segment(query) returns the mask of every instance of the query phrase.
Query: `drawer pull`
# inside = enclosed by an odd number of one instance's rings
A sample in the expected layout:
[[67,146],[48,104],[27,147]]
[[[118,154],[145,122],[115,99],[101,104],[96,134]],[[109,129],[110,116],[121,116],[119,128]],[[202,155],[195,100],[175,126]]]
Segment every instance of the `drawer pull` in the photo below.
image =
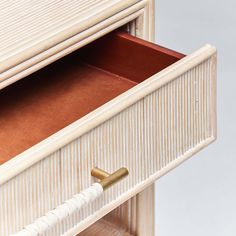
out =
[[94,183],[86,189],[75,195],[70,199],[66,201],[62,204],[58,206],[54,209],[50,211],[43,216],[37,219],[32,223],[26,226],[20,231],[12,235],[19,236],[36,236],[44,234],[46,232],[66,218],[82,208],[83,207],[98,198],[102,195],[103,191],[123,178],[128,175],[128,170],[125,168],[121,168],[113,173],[110,174],[98,168],[92,168],[91,175],[101,180],[99,183]]
[[121,168],[113,173],[111,174],[108,173],[96,167],[92,169],[91,174],[93,176],[101,180],[99,183],[100,183],[104,190],[106,189],[117,182],[123,178],[128,175],[129,172],[128,172],[127,168]]

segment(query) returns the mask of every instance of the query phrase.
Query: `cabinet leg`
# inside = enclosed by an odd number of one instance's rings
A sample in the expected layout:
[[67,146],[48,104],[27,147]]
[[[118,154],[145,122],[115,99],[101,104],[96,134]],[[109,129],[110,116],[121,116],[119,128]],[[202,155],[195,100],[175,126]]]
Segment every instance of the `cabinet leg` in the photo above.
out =
[[136,235],[139,236],[144,236],[142,235],[149,236],[154,236],[155,234],[155,187],[153,183],[152,185],[137,195],[137,217],[136,222],[137,220],[136,227]]

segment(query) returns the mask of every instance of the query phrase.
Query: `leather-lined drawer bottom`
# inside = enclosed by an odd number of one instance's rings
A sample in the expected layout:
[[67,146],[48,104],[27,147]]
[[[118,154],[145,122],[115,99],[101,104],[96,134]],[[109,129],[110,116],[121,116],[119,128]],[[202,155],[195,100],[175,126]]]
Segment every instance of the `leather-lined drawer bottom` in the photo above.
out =
[[214,47],[207,45],[192,54],[187,56],[136,38],[123,32],[114,32],[84,47],[76,52],[20,81],[0,91],[1,108],[0,113],[0,160],[2,164],[0,168],[0,219],[0,235],[8,235],[21,229],[24,225],[28,224],[90,185],[96,180],[90,176],[91,169],[96,166],[110,172],[125,166],[129,171],[129,176],[109,189],[96,201],[62,221],[48,232],[49,235],[72,234],[78,233],[123,202],[136,194],[152,183],[159,177],[211,142],[215,139],[215,87],[216,51]]

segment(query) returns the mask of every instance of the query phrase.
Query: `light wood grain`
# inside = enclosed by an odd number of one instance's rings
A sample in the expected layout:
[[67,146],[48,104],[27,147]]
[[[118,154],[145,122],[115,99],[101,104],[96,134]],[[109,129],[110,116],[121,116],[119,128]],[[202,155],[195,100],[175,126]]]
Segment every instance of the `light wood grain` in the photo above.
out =
[[[98,166],[110,172],[122,166],[126,166],[132,172],[128,178],[106,192],[104,196],[93,204],[71,216],[61,224],[52,229],[48,235],[75,235],[85,229],[110,212],[118,207],[122,213],[110,213],[116,215],[123,215],[128,226],[130,234],[139,235],[154,235],[154,203],[153,182],[214,141],[216,136],[216,51],[214,47],[208,45],[171,66],[74,123],[6,163],[0,167],[0,235],[9,235],[60,204],[74,194],[91,184],[95,180],[90,177],[90,171],[93,166]],[[95,30],[69,48],[44,60],[35,63],[36,67],[32,65],[10,77],[11,82],[4,81],[3,87],[12,82],[17,80],[39,68],[114,29],[131,21],[129,28],[131,33],[149,40],[153,38],[151,7],[145,7],[142,2],[134,4],[135,10],[126,14],[121,13],[124,18],[117,19],[115,23],[110,21]],[[150,200],[147,206],[146,197]],[[145,222],[147,227],[142,227]],[[148,3],[153,4],[153,2],[144,1]],[[142,206],[146,206],[145,211]]]
[[[96,123],[96,127],[87,131],[86,133],[76,136],[73,141],[62,147],[54,153],[40,159],[19,174],[11,173],[15,177],[1,185],[0,192],[1,216],[5,219],[0,221],[1,235],[7,235],[9,231],[19,229],[20,225],[24,225],[30,223],[34,217],[38,217],[72,196],[88,186],[94,181],[89,174],[93,166],[97,166],[111,172],[123,166],[127,167],[130,173],[127,178],[105,192],[103,197],[90,206],[70,217],[59,226],[52,230],[51,235],[59,235],[55,232],[68,232],[68,235],[74,235],[87,227],[147,187],[160,177],[206,146],[214,140],[214,127],[212,123],[213,116],[212,112],[214,88],[213,84],[215,80],[213,63],[215,63],[215,54],[207,54],[209,58],[194,66],[190,59],[191,66],[189,70],[170,80],[170,77],[163,77],[168,83],[163,83],[161,75],[169,75],[169,71],[164,71],[149,79],[148,83],[154,91],[143,97],[137,102],[112,117],[101,124]],[[18,168],[20,164],[9,168],[9,163],[1,165],[1,171],[8,175],[11,170]],[[29,150],[33,158],[37,158],[36,153],[39,149],[39,145]],[[52,191],[44,181],[55,184],[56,191]],[[60,169],[58,174],[52,172],[58,164]],[[20,162],[32,160],[24,153],[25,158]],[[23,186],[17,190],[17,199],[14,193],[16,186]],[[43,168],[48,162],[52,162],[50,168]],[[22,207],[25,211],[24,215],[19,214]],[[13,214],[16,223],[10,223]],[[178,66],[174,65],[175,73],[178,72]],[[161,83],[160,87],[155,88],[155,83]],[[33,191],[38,198],[31,198]],[[77,122],[70,129],[69,135],[73,134],[71,129]],[[17,161],[19,157],[11,160]],[[44,200],[50,197],[50,201]],[[49,141],[47,145],[53,144]],[[199,52],[194,54],[199,56]],[[121,100],[121,95],[117,101]],[[7,228],[11,224],[11,229]],[[33,183],[42,183],[36,185]],[[187,118],[188,122],[184,122]]]
[[[82,13],[78,14],[75,20],[69,24],[74,24],[72,28],[63,25],[65,31],[61,31],[56,27],[54,27],[59,33],[55,35],[58,39],[58,43],[53,37],[50,45],[48,41],[52,32],[47,28],[46,24],[41,27],[46,27],[42,32],[47,31],[42,36],[44,39],[41,43],[40,38],[36,33],[36,39],[32,41],[33,45],[33,51],[29,44],[26,43],[25,50],[20,44],[19,53],[8,58],[0,57],[1,61],[0,88],[3,88],[16,81],[51,63],[85,45],[99,37],[128,22],[136,18],[143,13],[137,11],[144,9],[145,1],[132,0],[126,1],[122,1],[118,0],[114,1],[109,0],[107,1],[97,1],[95,0],[91,2],[97,2],[97,11],[102,12],[104,18],[91,9],[96,8],[96,4],[90,8],[82,10]],[[51,21],[52,27],[56,24],[62,23],[60,19]],[[54,10],[57,9],[58,0],[51,0],[54,4]],[[83,2],[78,0],[75,7],[80,11],[79,5]],[[43,19],[47,20],[47,15],[43,17],[44,13],[43,10],[40,16]],[[87,19],[86,12],[90,12],[89,19]],[[67,19],[70,15],[65,13],[64,17]],[[29,29],[30,30],[34,29],[32,24]],[[19,36],[19,43],[22,43]],[[75,3],[71,3],[72,8]],[[34,24],[38,24],[36,20]],[[12,24],[11,21],[8,23]],[[5,36],[7,39],[7,34]],[[29,39],[31,39],[29,34]]]
[[56,45],[102,21],[140,1],[138,0],[131,0],[123,1],[117,0],[109,1],[105,0],[81,1],[71,1],[63,2],[56,0],[52,0],[45,2],[40,2],[34,5],[25,0],[20,3],[8,1],[6,2],[2,2],[0,7],[1,11],[1,33],[5,36],[1,38],[0,50],[1,48],[1,59],[2,63],[0,71],[1,73],[18,64]]
[[[1,89],[25,77],[55,61],[67,55],[80,48],[102,36],[123,25],[133,20],[143,14],[144,10],[142,8],[143,2],[134,6],[131,10],[138,10],[134,13],[130,15],[131,9],[124,10],[116,15],[107,19],[96,25],[65,41],[59,44],[54,47],[43,52],[23,62],[17,66],[13,67],[5,72],[1,74],[2,81],[0,83],[0,89]],[[119,18],[124,12],[129,16],[122,18],[120,21]],[[68,45],[64,48],[64,44]]]
[[120,224],[112,224],[108,221],[102,219],[97,222],[84,231],[77,235],[78,236],[103,236],[107,235],[112,236],[133,236],[127,232],[126,231]]
[[[215,61],[210,60],[215,57],[216,49],[208,44],[206,46],[193,53],[146,80],[124,93],[107,103],[75,122],[58,132],[36,145],[14,158],[0,166],[0,184],[15,176],[39,161],[47,157],[51,153],[55,151],[89,131],[96,127],[125,109],[141,100],[148,95],[170,82],[177,79],[179,76],[184,75],[189,71],[191,71],[190,76],[195,75],[196,68],[203,69],[197,66],[200,63],[209,59],[211,64]],[[211,72],[213,73],[206,76],[214,76],[215,72]],[[210,67],[206,70],[210,70],[214,68]]]
[[151,236],[155,236],[154,227],[154,212],[155,208],[154,203],[154,189],[152,184],[151,186],[147,188],[143,191],[122,204],[98,221],[83,231],[77,236],[98,235],[120,235]]
[[[141,235],[151,236],[155,235],[155,202],[156,195],[155,194],[155,185],[154,183],[135,196],[128,200],[131,206],[131,210],[127,211],[126,216],[127,214],[129,221],[129,232],[137,236],[143,236]],[[129,29],[129,33],[135,36],[146,40],[155,43],[155,0],[149,0],[145,6],[144,13],[138,17],[134,20],[130,22]],[[149,19],[144,22],[145,17]],[[124,204],[119,207],[123,208]]]

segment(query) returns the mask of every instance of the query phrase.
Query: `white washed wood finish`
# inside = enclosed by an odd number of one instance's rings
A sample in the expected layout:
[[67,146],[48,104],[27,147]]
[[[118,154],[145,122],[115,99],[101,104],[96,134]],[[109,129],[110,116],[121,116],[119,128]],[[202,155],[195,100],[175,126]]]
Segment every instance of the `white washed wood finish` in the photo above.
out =
[[[79,234],[78,236],[93,236],[115,235],[120,236],[143,235],[137,233],[138,223],[138,213],[137,211],[138,199],[139,194],[137,194],[137,195],[128,200],[105,216]],[[146,234],[146,235],[150,236],[154,234]],[[148,191],[151,188],[147,188]]]
[[97,222],[81,233],[77,236],[105,236],[103,235],[110,236],[133,236],[127,232],[126,231],[123,227],[122,229],[122,225],[112,224],[110,222],[103,219],[102,219]]
[[32,2],[31,0],[20,0],[16,1],[12,0],[3,1],[0,2],[0,25],[1,33],[0,50],[1,52],[0,57],[3,62],[0,71],[1,72],[10,68],[54,46],[63,41],[100,22],[116,13],[125,9],[140,1],[141,0],[130,0],[126,1],[116,0],[66,0],[68,1],[53,0]]
[[53,62],[85,45],[107,33],[133,20],[143,14],[145,7],[152,1],[136,0],[92,0],[62,1],[58,0],[38,1],[33,4],[31,0],[9,1],[0,1],[0,50],[0,60],[1,64],[0,73],[0,89],[3,88]]
[[73,215],[49,232],[48,235],[59,235],[67,232],[67,235],[72,235],[81,231],[101,217],[146,187],[159,177],[211,142],[215,139],[215,53],[208,58],[174,79],[168,82],[111,118],[71,142],[3,184],[0,189],[0,235],[8,235],[12,232],[20,230],[22,226],[30,223],[36,218],[42,215],[67,199],[89,186],[94,180],[90,175],[91,168],[97,166],[111,173],[124,165],[130,172],[128,177],[105,192],[103,197],[81,211]]
[[[153,183],[143,191],[133,197],[124,203],[102,218],[113,225],[116,225],[127,232],[132,235],[139,236],[155,236],[155,197]],[[80,235],[84,236],[83,231]],[[86,232],[90,232],[90,230],[85,230]]]

